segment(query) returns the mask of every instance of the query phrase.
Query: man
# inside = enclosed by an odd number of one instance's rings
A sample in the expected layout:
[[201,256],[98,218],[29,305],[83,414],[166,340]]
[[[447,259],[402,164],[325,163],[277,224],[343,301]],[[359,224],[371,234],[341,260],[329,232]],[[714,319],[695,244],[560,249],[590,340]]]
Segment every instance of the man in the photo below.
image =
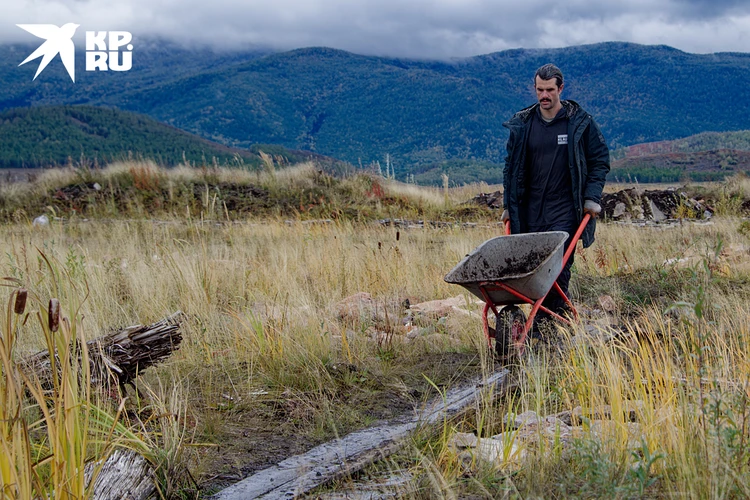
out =
[[[572,237],[587,212],[593,216],[581,237],[585,248],[594,242],[595,218],[601,211],[600,201],[606,176],[609,171],[609,153],[604,137],[594,119],[575,102],[570,100],[560,100],[564,85],[562,72],[554,64],[546,64],[537,70],[534,79],[537,103],[518,112],[504,124],[510,131],[503,175],[504,196],[502,221],[510,220],[512,234],[548,231],[567,231]],[[565,313],[565,302],[553,290],[542,304],[558,314]],[[567,296],[573,259],[572,255],[556,281]],[[534,333],[538,337],[538,327]]]

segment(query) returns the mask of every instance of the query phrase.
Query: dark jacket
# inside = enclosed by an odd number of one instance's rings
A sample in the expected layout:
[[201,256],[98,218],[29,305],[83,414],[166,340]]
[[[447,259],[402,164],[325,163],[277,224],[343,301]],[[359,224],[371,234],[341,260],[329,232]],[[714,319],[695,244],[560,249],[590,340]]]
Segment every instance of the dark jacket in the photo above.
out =
[[[573,196],[579,221],[583,219],[583,207],[585,199],[600,203],[606,176],[610,169],[608,148],[599,127],[591,116],[574,101],[565,100],[560,102],[567,111],[568,123],[568,139],[569,165],[572,182]],[[540,105],[537,103],[518,112],[503,125],[511,131],[506,147],[507,155],[503,172],[504,198],[503,205],[509,212],[512,234],[520,234],[520,205],[525,195],[525,174],[527,136],[530,126],[531,118]],[[591,221],[582,235],[584,247],[590,246],[594,242],[595,221]]]

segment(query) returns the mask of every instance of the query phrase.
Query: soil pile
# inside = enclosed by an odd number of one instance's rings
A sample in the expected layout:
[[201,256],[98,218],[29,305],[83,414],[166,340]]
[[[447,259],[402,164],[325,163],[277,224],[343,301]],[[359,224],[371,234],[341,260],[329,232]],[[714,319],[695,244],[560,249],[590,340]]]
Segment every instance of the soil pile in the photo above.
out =
[[[635,187],[618,191],[614,193],[604,193],[601,202],[603,219],[616,221],[639,220],[647,220],[660,221],[683,218],[698,219],[706,219],[712,217],[714,210],[711,201],[699,196],[694,198],[683,188],[679,189],[673,188],[661,190],[645,190]],[[467,203],[488,207],[492,209],[502,209],[502,191],[496,191],[492,193],[480,193]],[[750,209],[750,200],[742,206]]]
[[645,190],[635,187],[611,193],[604,193],[601,202],[604,220],[645,220],[662,221],[670,219],[688,218],[695,219],[706,219],[711,217],[714,211],[710,203],[702,198],[697,199],[689,196],[685,190],[672,188],[664,190]]

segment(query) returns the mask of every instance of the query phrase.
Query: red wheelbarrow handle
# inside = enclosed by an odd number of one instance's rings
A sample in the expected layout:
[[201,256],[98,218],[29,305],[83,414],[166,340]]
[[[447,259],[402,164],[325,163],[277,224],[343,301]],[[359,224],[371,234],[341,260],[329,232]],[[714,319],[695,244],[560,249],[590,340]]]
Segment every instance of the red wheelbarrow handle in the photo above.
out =
[[590,213],[585,213],[581,223],[575,234],[572,238],[567,250],[564,255],[562,265],[565,266],[571,255],[575,250],[576,245],[589,222],[592,217]]

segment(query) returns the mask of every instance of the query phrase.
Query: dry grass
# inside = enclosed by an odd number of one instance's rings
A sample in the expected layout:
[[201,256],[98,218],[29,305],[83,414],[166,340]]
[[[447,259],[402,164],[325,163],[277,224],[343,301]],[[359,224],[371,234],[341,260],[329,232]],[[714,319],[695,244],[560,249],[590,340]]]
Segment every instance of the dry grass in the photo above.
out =
[[476,218],[490,218],[495,215],[486,208],[475,207],[468,211],[460,205],[486,186],[481,185],[441,191],[404,184],[363,173],[340,178],[327,174],[311,162],[278,169],[269,156],[263,169],[254,171],[226,168],[193,168],[186,166],[164,169],[148,162],[119,162],[103,169],[69,168],[45,171],[34,181],[0,185],[0,219],[21,222],[29,221],[41,214],[69,219],[78,217],[95,218],[135,218],[241,220],[245,218],[285,218],[368,220],[380,217],[402,217],[436,220],[464,219],[468,216]]
[[[189,315],[183,346],[168,363],[141,378],[143,399],[133,411],[170,415],[153,446],[163,448],[164,477],[182,478],[164,490],[189,492],[191,481],[181,472],[188,466],[199,483],[242,463],[252,451],[229,451],[234,441],[242,441],[240,426],[271,427],[289,441],[304,435],[308,445],[373,421],[368,404],[389,394],[406,394],[418,385],[421,399],[435,393],[421,375],[430,372],[423,362],[440,353],[472,353],[482,362],[473,371],[493,369],[485,355],[478,316],[451,316],[446,324],[429,323],[442,337],[406,342],[397,312],[385,327],[368,318],[346,323],[337,319],[334,304],[355,292],[369,292],[381,306],[456,296],[463,290],[443,283],[442,276],[477,244],[500,233],[498,226],[407,230],[342,220],[328,224],[252,220],[221,224],[174,220],[169,222],[127,221],[56,224],[39,228],[23,222],[2,227],[0,239],[0,274],[18,278],[44,300],[56,294],[65,304],[72,292],[55,291],[53,276],[37,250],[55,259],[79,288],[87,283],[89,294],[80,311],[89,336],[116,326],[155,321],[180,308]],[[617,308],[607,319],[624,327],[618,339],[605,343],[579,329],[561,333],[560,347],[534,352],[518,364],[520,389],[498,407],[486,402],[469,425],[484,433],[496,432],[504,415],[530,409],[546,414],[581,406],[588,409],[605,403],[619,409],[634,399],[642,402],[639,418],[643,440],[635,451],[625,437],[626,422],[616,419],[604,434],[585,434],[566,454],[529,453],[519,473],[488,467],[468,474],[445,446],[451,427],[437,440],[422,441],[405,460],[416,479],[405,491],[407,496],[552,496],[620,497],[678,495],[695,498],[744,496],[749,488],[747,402],[750,367],[747,301],[750,296],[750,241],[739,218],[719,218],[709,226],[689,223],[670,228],[644,228],[616,225],[599,225],[596,245],[576,257],[573,297],[589,309],[597,308],[599,295],[611,294]],[[407,198],[439,210],[492,188],[480,185],[445,192],[383,181],[384,195]],[[315,174],[309,165],[294,170],[262,173],[218,172],[221,182],[258,182],[306,185]],[[28,325],[19,328],[18,355],[44,347],[44,337]],[[679,320],[664,314],[677,301],[691,312]],[[214,174],[177,170],[170,177]],[[143,170],[142,181],[162,173]],[[740,178],[732,194],[748,188]],[[391,335],[372,338],[375,327]],[[456,378],[445,374],[441,383],[454,383]],[[210,444],[226,446],[218,456]]]
[[[627,309],[632,282],[648,281],[649,302],[624,319],[615,312],[586,318],[595,329],[560,329],[556,340],[549,346],[531,351],[517,366],[520,389],[497,410],[487,409],[477,419],[486,422],[501,422],[504,417],[530,410],[544,416],[581,406],[585,415],[605,406],[611,408],[612,421],[586,423],[567,448],[553,448],[540,436],[519,464],[512,460],[498,469],[479,469],[468,473],[472,479],[464,482],[467,472],[448,451],[444,442],[432,456],[448,483],[432,494],[470,493],[490,497],[503,496],[614,498],[681,496],[692,498],[745,498],[750,490],[748,458],[750,431],[750,333],[747,304],[750,297],[750,239],[739,231],[741,219],[720,219],[709,225],[688,224],[667,229],[626,227],[613,225],[599,227],[597,245],[577,258],[577,280],[599,290],[575,289],[579,298],[588,297],[588,307],[598,307],[596,296],[607,292],[614,298],[618,312]],[[627,417],[626,407],[637,407],[635,425]],[[468,428],[483,429],[477,422],[468,422]],[[485,426],[488,436],[500,429]],[[667,313],[676,304],[681,314]]]
[[[265,433],[300,434],[313,442],[370,423],[368,394],[387,393],[406,404],[415,388],[430,393],[422,372],[444,384],[466,376],[471,367],[430,367],[408,371],[439,352],[476,352],[476,331],[460,322],[452,335],[437,333],[443,340],[405,342],[397,307],[390,309],[391,337],[373,339],[370,332],[375,325],[372,319],[343,323],[337,319],[333,305],[341,299],[362,290],[371,294],[382,309],[410,297],[412,302],[451,296],[461,292],[438,280],[466,252],[493,233],[489,230],[476,230],[470,237],[458,230],[399,232],[395,229],[347,223],[317,225],[276,223],[221,224],[128,222],[56,224],[41,228],[24,224],[4,227],[0,253],[3,257],[0,273],[19,279],[42,297],[59,296],[62,302],[72,299],[68,292],[55,290],[52,275],[39,259],[39,248],[56,260],[79,286],[88,285],[88,297],[79,310],[89,335],[132,324],[153,322],[180,308],[189,315],[182,346],[168,364],[147,374],[139,383],[147,406],[133,409],[138,412],[184,413],[176,430],[177,421],[161,422],[171,434],[153,440],[166,448],[163,467],[173,470],[190,465],[199,481],[217,475],[213,448],[199,447],[200,453],[183,453],[186,444],[215,445],[237,439],[226,432],[235,425],[237,413],[261,418]],[[20,328],[19,356],[42,349],[45,340],[29,327]],[[248,458],[223,452],[223,458],[241,465]],[[278,404],[285,410],[278,418],[261,417],[269,411],[278,412]],[[177,410],[154,410],[174,403],[186,405]],[[385,415],[388,399],[374,409]],[[354,366],[357,371],[339,370],[338,366]],[[357,401],[367,403],[360,410]]]

